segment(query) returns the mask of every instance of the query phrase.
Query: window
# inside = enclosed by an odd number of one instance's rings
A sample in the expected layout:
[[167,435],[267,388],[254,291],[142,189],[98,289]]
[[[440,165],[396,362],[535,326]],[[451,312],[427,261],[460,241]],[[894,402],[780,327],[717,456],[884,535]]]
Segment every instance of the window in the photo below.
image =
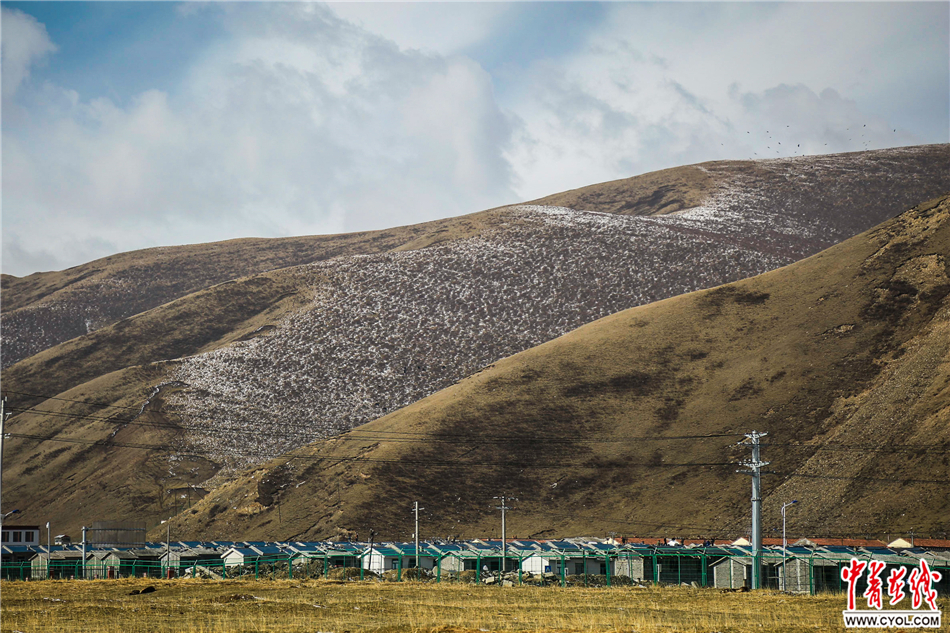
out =
[[6,531],[2,531],[2,542],[6,543],[9,542],[10,538],[10,533]]
[[14,543],[18,543],[22,541],[22,532],[18,531],[14,531],[13,534],[13,541]]

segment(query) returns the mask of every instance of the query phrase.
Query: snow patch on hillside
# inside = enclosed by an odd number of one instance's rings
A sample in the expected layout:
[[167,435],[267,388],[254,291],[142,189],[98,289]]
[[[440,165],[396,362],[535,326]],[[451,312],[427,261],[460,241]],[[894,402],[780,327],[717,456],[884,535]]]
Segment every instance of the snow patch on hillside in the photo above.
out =
[[315,292],[312,304],[284,319],[265,335],[182,361],[174,378],[190,386],[169,397],[191,426],[206,426],[209,432],[191,431],[185,443],[207,450],[230,467],[250,465],[315,440],[351,429],[432,394],[494,362],[547,341],[594,320],[628,308],[759,274],[805,257],[879,223],[891,214],[881,200],[895,200],[895,179],[915,179],[900,151],[882,151],[867,155],[773,159],[740,169],[728,162],[704,166],[720,184],[702,206],[662,216],[622,216],[552,206],[522,205],[506,208],[500,222],[478,237],[441,243],[421,250],[337,258],[294,269],[297,276]]
[[508,208],[505,223],[486,234],[421,250],[342,258],[300,267],[296,272],[317,296],[308,308],[289,316],[267,335],[183,360],[174,378],[191,386],[171,398],[193,424],[214,426],[216,433],[191,432],[188,442],[237,467],[365,423],[433,393],[500,359],[537,345],[611,313],[678,294],[731,281],[788,263],[787,259],[721,241],[717,236],[685,233],[656,218],[608,215],[562,208],[526,206]]

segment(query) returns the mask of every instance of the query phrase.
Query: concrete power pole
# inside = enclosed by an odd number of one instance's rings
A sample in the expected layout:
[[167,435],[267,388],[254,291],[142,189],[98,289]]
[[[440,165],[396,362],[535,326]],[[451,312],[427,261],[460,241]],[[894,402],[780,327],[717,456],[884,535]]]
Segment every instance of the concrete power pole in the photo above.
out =
[[425,508],[419,508],[419,501],[414,502],[415,528],[414,538],[415,542],[415,566],[417,570],[417,574],[419,573],[420,563],[420,559],[419,550],[420,546],[419,525],[419,511]]
[[166,578],[170,578],[171,576],[170,544],[170,524],[171,518],[170,516],[166,523],[166,575],[165,573]]
[[501,505],[495,508],[501,510],[502,530],[501,539],[502,537],[502,563],[500,571],[503,575],[506,570],[507,547],[506,536],[506,511],[512,509],[506,506],[506,501],[516,501],[519,499],[503,496],[499,497],[494,497],[494,499],[501,499]]
[[752,459],[741,463],[750,470],[744,471],[736,471],[752,475],[752,548],[753,552],[752,571],[752,589],[762,589],[762,563],[761,559],[762,553],[761,516],[761,468],[767,466],[770,462],[763,462],[760,458],[760,439],[768,434],[766,431],[761,433],[754,431],[744,436],[751,440],[752,450]]
[[6,397],[3,397],[0,401],[0,514],[2,514],[2,465],[3,447],[4,425],[7,415],[5,411]]

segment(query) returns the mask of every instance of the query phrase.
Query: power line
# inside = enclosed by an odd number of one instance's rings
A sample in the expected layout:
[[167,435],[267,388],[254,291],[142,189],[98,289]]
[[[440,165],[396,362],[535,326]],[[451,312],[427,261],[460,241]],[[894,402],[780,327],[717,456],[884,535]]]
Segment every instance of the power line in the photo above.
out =
[[771,472],[767,474],[779,475],[787,477],[828,480],[851,481],[862,481],[892,483],[950,484],[950,479],[924,479],[872,477],[866,476],[844,476],[807,474],[792,472]]
[[885,446],[875,445],[849,444],[837,444],[809,445],[795,444],[763,443],[762,447],[777,447],[818,451],[832,451],[836,450],[854,452],[881,452],[886,453],[901,452],[935,454],[945,454],[950,453],[950,445],[944,444],[889,444]]
[[91,401],[63,398],[59,396],[52,396],[22,392],[8,389],[4,391],[9,394],[14,394],[31,397],[42,398],[48,400],[57,400],[67,402],[79,403],[104,408],[118,408],[139,411],[142,407],[128,407],[119,405],[115,405]]
[[[734,463],[723,462],[659,463],[653,462],[632,464],[628,462],[616,466],[563,463],[553,464],[504,461],[482,462],[473,462],[397,459],[386,459],[348,456],[338,457],[324,457],[304,455],[295,455],[291,453],[265,453],[241,451],[234,451],[238,455],[270,459],[285,457],[289,460],[330,461],[335,462],[360,463],[365,462],[457,467],[480,466],[543,469],[572,468],[587,469],[612,469],[629,466],[655,468],[690,467],[717,467],[734,466]],[[221,454],[206,450],[193,450],[164,445],[155,445],[76,438],[67,438],[19,433],[6,433],[6,436],[24,439],[31,439],[39,442],[48,441],[70,443],[106,447],[128,448],[177,453],[182,455],[215,456]]]
[[[522,436],[513,435],[467,434],[374,430],[356,427],[337,436],[305,438],[309,440],[330,439],[338,441],[433,442],[448,443],[472,443],[485,444],[518,442],[522,441],[573,444],[606,443],[628,443],[632,441],[680,441],[715,438],[742,437],[743,433],[716,433],[669,436],[626,436],[622,438],[570,438],[538,435]],[[218,429],[211,427],[139,420],[145,413],[165,413],[181,417],[182,413],[166,409],[153,409],[143,412],[140,408],[115,405],[8,390],[11,393],[94,406],[142,411],[140,415],[130,418],[105,417],[56,411],[41,411],[34,408],[8,408],[18,413],[112,422],[127,425],[137,425],[213,434],[234,433],[233,429]],[[950,453],[950,446],[943,444],[889,444],[885,446],[862,444],[837,444],[811,445],[791,443],[763,442],[762,447],[777,447],[810,451],[845,451],[890,453],[895,452],[905,452],[940,455]],[[299,438],[305,434],[281,432],[275,429],[241,429],[242,433],[263,434],[273,437]],[[214,422],[221,420],[199,416],[203,420]],[[276,417],[277,415],[258,408],[260,412]]]
[[[230,451],[231,455],[254,457],[266,460],[286,457],[288,461],[295,460],[340,463],[381,463],[459,468],[478,467],[502,467],[528,469],[556,469],[611,470],[622,468],[703,468],[734,467],[741,464],[734,462],[679,462],[675,463],[657,462],[636,463],[626,462],[615,465],[564,463],[551,464],[540,462],[488,461],[472,461],[388,459],[348,456],[326,457],[288,453],[273,453],[245,451]],[[19,433],[6,433],[6,437],[34,440],[38,442],[48,441],[114,448],[128,448],[200,457],[220,457],[224,451],[219,452],[170,446],[58,437]],[[779,476],[850,481],[872,481],[894,483],[950,484],[950,479],[921,479],[877,478],[858,476],[809,475],[795,473],[769,472]]]
[[[474,443],[483,444],[525,442],[538,442],[570,444],[587,443],[628,443],[632,441],[677,441],[740,436],[741,434],[733,433],[669,436],[626,436],[622,438],[572,438],[537,435],[519,436],[511,435],[459,434],[369,430],[356,428],[335,436],[306,438],[311,440],[330,439],[342,441],[429,442],[452,443]],[[16,412],[36,415],[100,421],[129,425],[134,425],[209,433],[211,434],[234,433],[234,429],[218,429],[210,427],[140,420],[140,416],[129,418],[107,417],[52,411],[41,411],[34,409],[12,408]],[[241,432],[281,437],[299,438],[302,434],[282,432],[270,429],[251,429],[241,429]],[[202,418],[214,422],[214,419]]]
[[[742,437],[744,433],[716,433],[669,436],[626,436],[622,438],[569,438],[533,435],[527,436],[479,434],[461,434],[361,429],[357,427],[338,435],[327,437],[315,437],[311,440],[330,439],[338,441],[360,441],[470,443],[487,444],[525,441],[569,444],[588,443],[628,443],[632,441],[679,441],[725,437]],[[210,427],[138,420],[145,413],[164,413],[183,417],[180,412],[167,409],[153,409],[143,412],[141,407],[131,407],[10,390],[7,393],[94,406],[137,411],[142,413],[132,418],[101,417],[81,414],[10,407],[13,412],[40,415],[113,422],[128,425],[138,425],[213,434],[234,433],[234,429],[217,429]],[[827,444],[814,446],[794,443],[763,442],[760,446],[817,451],[910,452],[932,454],[950,454],[950,446],[943,444],[889,444],[885,446],[862,444]],[[269,429],[241,429],[241,432],[281,437],[300,438],[302,434],[282,432]],[[256,410],[276,418],[276,414],[255,407]],[[215,422],[214,418],[199,416],[204,420]]]

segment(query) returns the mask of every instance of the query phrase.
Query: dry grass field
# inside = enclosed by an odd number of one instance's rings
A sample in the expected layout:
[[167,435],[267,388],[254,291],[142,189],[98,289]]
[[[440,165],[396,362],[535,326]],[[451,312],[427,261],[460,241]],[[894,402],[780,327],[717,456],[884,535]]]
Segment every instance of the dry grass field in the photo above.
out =
[[[772,591],[722,594],[717,590],[680,587],[599,589],[522,587],[506,588],[465,585],[324,581],[223,581],[189,580],[160,581],[137,579],[114,581],[54,581],[2,583],[2,633],[73,632],[281,632],[347,632],[370,631],[462,633],[484,631],[598,631],[728,633],[776,631],[785,633],[844,630],[841,620],[843,597],[839,595],[791,596]],[[151,594],[129,595],[150,585],[157,589]],[[950,612],[950,600],[944,597],[940,603],[944,613]]]

